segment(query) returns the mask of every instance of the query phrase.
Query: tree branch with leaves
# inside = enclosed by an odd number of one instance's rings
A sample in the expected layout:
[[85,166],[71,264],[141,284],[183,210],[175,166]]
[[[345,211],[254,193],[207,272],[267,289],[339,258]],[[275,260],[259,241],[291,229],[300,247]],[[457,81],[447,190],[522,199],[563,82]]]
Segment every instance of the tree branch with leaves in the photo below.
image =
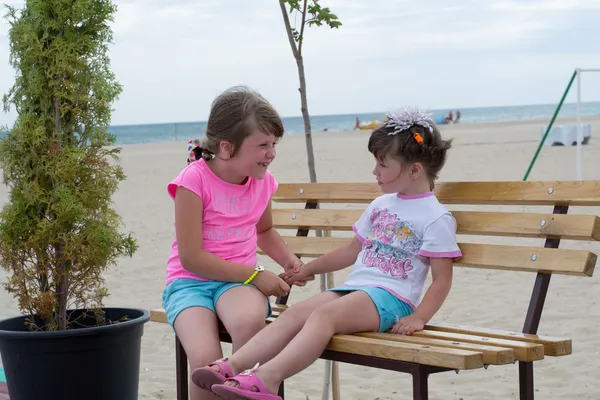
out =
[[[328,26],[331,28],[339,28],[342,24],[336,15],[331,12],[329,8],[320,6],[319,0],[280,0],[280,6],[285,26],[291,49],[297,65],[300,85],[299,89],[301,100],[301,110],[304,122],[307,153],[310,182],[313,183],[317,181],[313,147],[312,142],[312,135],[310,117],[307,100],[306,79],[303,60],[303,49],[305,30],[306,26]],[[300,27],[291,26],[290,17],[299,14],[301,18]]]

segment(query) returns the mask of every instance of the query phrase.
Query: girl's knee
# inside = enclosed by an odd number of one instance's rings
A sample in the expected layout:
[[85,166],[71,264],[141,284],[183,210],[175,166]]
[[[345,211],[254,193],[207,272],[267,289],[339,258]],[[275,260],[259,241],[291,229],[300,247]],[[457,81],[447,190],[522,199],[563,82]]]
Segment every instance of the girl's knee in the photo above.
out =
[[266,326],[266,317],[264,314],[250,313],[241,316],[230,322],[228,327],[228,331],[234,341],[239,338],[247,340],[253,336]]
[[313,310],[308,319],[317,322],[324,323],[333,322],[335,319],[335,313],[333,307],[328,303],[320,306]]

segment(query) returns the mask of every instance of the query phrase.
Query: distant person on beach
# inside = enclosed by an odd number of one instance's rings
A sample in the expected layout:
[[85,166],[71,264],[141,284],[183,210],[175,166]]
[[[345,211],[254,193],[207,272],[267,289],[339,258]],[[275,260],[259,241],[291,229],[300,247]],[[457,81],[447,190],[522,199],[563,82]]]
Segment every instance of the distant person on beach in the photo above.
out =
[[460,122],[461,114],[460,110],[457,110],[456,113],[456,119],[454,121],[455,125],[456,124]]
[[[443,166],[451,143],[443,139],[428,115],[414,109],[393,112],[386,124],[372,131],[367,148],[375,158],[374,174],[383,194],[371,203],[354,226],[355,237],[350,243],[306,264],[294,268],[283,275],[289,285],[313,275],[337,271],[352,266],[352,270],[343,285],[326,291],[290,307],[228,358],[219,360],[197,370],[193,376],[194,382],[204,387],[211,387],[214,393],[225,399],[247,399],[282,400],[276,393],[281,382],[307,368],[317,360],[335,334],[353,334],[359,332],[391,332],[407,336],[422,329],[439,309],[449,293],[452,280],[453,260],[462,256],[456,241],[456,221],[448,210],[438,201],[433,192],[434,182]],[[432,273],[432,282],[421,301],[421,295],[430,268]]]
[[[287,271],[301,267],[302,262],[293,254],[273,227],[271,216],[271,197],[279,185],[267,168],[276,156],[275,146],[284,133],[283,123],[274,108],[259,94],[245,88],[232,88],[219,95],[213,102],[208,121],[205,142],[192,142],[188,158],[189,163],[167,187],[168,193],[174,202],[176,236],[166,266],[166,284],[162,296],[162,302],[169,324],[173,327],[187,354],[192,371],[222,357],[218,328],[218,321],[222,322],[231,336],[234,352],[265,326],[266,317],[271,314],[268,296],[283,296],[289,292],[289,286],[281,277],[257,265],[257,245]],[[213,394],[195,385],[191,385],[191,400],[217,399]]]
[[356,130],[360,129],[360,121],[358,117],[356,117],[355,123],[354,130]]
[[448,124],[453,122],[453,113],[450,111],[444,121],[444,124]]

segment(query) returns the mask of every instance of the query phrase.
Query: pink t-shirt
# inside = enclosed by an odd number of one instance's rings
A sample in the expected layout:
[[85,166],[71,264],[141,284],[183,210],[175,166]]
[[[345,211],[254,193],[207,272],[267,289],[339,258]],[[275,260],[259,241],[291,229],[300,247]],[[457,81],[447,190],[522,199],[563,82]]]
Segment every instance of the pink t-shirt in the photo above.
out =
[[[225,182],[214,174],[202,158],[186,167],[168,186],[168,192],[174,200],[178,186],[186,188],[199,196],[203,201],[203,239],[202,248],[223,259],[235,263],[255,266],[257,261],[256,253],[257,249],[257,240],[256,225],[267,207],[278,185],[272,174],[268,170],[264,180],[249,177],[246,183],[242,185]],[[208,280],[183,268],[178,253],[177,238],[173,242],[170,256],[167,263],[167,274],[166,281],[167,285],[175,279],[183,278],[201,280]]]

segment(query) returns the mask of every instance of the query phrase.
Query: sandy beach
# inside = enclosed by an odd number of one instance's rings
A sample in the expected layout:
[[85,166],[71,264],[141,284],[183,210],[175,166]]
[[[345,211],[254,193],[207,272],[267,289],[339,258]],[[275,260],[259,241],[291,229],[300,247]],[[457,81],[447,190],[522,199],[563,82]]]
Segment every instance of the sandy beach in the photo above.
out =
[[[122,152],[122,164],[127,177],[114,197],[115,207],[122,216],[128,230],[138,239],[139,249],[132,259],[123,259],[106,275],[110,296],[105,305],[159,308],[164,285],[165,265],[174,235],[172,203],[165,186],[185,165],[185,139],[176,143],[125,145]],[[597,329],[600,318],[600,277],[584,278],[557,276],[552,279],[539,334],[573,338],[573,355],[556,359],[550,358],[535,364],[536,399],[600,399],[600,337]],[[549,121],[530,121],[509,123],[449,125],[440,127],[444,136],[454,138],[454,146],[439,181],[472,181],[521,180],[534,154],[540,138],[540,126]],[[434,319],[461,324],[521,330],[535,276],[531,274],[456,268],[454,284],[449,297]],[[365,131],[317,133],[313,135],[318,179],[323,182],[372,181],[372,158],[366,147],[369,133]],[[518,369],[515,364],[468,372],[438,374],[430,377],[430,399],[437,400],[518,399]],[[147,323],[143,337],[140,379],[140,399],[175,399],[175,357],[173,332],[167,324]],[[410,375],[340,364],[341,393],[344,400],[413,399]],[[279,182],[308,182],[304,135],[290,135],[282,140],[271,170]],[[576,180],[575,147],[563,147],[544,147],[528,180]],[[319,360],[310,368],[286,381],[287,400],[321,399],[324,361]],[[600,117],[585,117],[584,122],[592,124],[592,141],[582,149],[583,179],[600,180]],[[0,291],[0,318],[17,315],[16,302],[5,291]],[[291,304],[318,293],[318,280],[305,288],[293,288]],[[600,254],[600,243],[572,243],[565,241],[564,246],[585,248]],[[506,243],[543,243],[538,239],[524,240],[494,239]],[[0,205],[6,201],[8,195],[6,186],[0,186]],[[341,283],[347,272],[336,273],[336,283]],[[263,258],[265,265],[274,270],[280,268]],[[5,281],[5,272],[0,270],[0,282]],[[230,352],[230,345],[223,345],[225,353]]]

